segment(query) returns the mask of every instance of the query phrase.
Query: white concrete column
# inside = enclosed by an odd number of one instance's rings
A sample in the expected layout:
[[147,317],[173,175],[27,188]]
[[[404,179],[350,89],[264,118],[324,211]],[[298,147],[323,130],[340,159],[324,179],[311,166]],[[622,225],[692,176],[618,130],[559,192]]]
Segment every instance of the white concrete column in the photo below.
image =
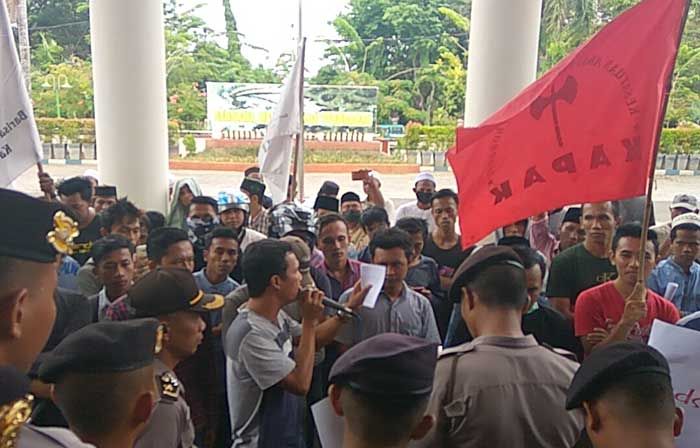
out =
[[98,169],[103,184],[117,185],[119,196],[126,196],[143,209],[165,211],[167,204],[168,142],[163,2],[148,0],[90,0],[90,16]]
[[542,0],[472,0],[465,115],[465,126],[470,127],[478,125],[536,78]]

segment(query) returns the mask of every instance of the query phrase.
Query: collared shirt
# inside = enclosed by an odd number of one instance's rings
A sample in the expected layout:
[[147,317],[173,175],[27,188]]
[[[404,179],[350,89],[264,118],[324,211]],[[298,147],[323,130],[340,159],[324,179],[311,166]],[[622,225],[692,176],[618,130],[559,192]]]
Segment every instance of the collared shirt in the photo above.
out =
[[673,296],[668,299],[680,310],[682,314],[689,314],[700,310],[700,264],[695,262],[691,265],[689,273],[686,273],[683,268],[673,261],[671,257],[660,262],[652,272],[648,280],[648,287],[663,297],[668,284],[672,282],[679,285]]
[[100,291],[98,295],[98,321],[106,320],[106,312],[108,307],[113,303],[127,296],[126,294],[119,297],[114,300],[110,301],[106,293],[106,288],[103,287]]
[[334,300],[338,300],[343,292],[352,287],[361,278],[360,269],[361,264],[358,260],[347,259],[347,265],[349,268],[348,273],[342,283],[329,273],[328,267],[325,260],[315,267],[322,273],[327,276],[331,286],[332,298]]
[[555,448],[573,446],[584,424],[582,412],[565,410],[566,394],[578,364],[539,345],[533,336],[518,337],[482,336],[469,343],[443,351],[438,362],[428,411],[436,420],[436,424],[425,438],[415,443],[415,447],[434,447],[457,446],[464,448],[525,448],[532,447]]
[[206,276],[205,269],[203,269],[193,274],[198,287],[204,292],[208,294],[217,294],[225,296],[232,292],[235,289],[240,286],[238,283],[229,277],[227,277],[221,282],[213,285]]
[[268,210],[263,209],[254,217],[250,215],[250,222],[248,227],[264,235],[268,235],[269,229],[269,221]]
[[[441,341],[431,305],[427,298],[409,288],[405,282],[400,295],[397,299],[391,300],[382,290],[373,308],[361,307],[355,312],[360,316],[359,322],[354,320],[344,324],[335,340],[345,345],[350,346],[376,335],[389,332],[403,334],[422,338],[440,345]],[[341,295],[339,301],[344,304],[350,297],[351,289]]]
[[422,209],[418,206],[417,201],[402,204],[396,211],[396,222],[403,218],[416,218],[424,220],[428,227],[428,231],[431,232],[436,228],[436,224],[432,215],[432,211],[430,207],[426,209]]
[[105,310],[104,315],[104,319],[110,321],[123,321],[128,320],[134,316],[135,311],[130,305],[128,300],[128,296],[124,296],[119,299],[111,303]]
[[358,254],[369,244],[369,238],[367,234],[360,224],[354,230],[349,228],[348,229],[349,236],[352,249],[349,249],[349,257],[355,259],[356,259]]

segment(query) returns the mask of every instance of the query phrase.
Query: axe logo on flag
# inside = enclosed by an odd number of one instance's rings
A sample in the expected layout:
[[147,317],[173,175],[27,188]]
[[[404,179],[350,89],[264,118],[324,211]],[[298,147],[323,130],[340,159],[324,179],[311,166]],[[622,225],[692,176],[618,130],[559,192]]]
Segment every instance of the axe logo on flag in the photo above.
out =
[[561,101],[565,103],[572,104],[576,98],[577,92],[577,81],[573,76],[569,75],[564,83],[559,89],[555,89],[554,82],[551,87],[551,94],[547,95],[542,95],[533,102],[530,107],[530,113],[537,121],[541,118],[544,112],[547,107],[551,108],[552,118],[559,147],[563,147],[564,145],[559,123],[559,118],[557,110],[557,101]]

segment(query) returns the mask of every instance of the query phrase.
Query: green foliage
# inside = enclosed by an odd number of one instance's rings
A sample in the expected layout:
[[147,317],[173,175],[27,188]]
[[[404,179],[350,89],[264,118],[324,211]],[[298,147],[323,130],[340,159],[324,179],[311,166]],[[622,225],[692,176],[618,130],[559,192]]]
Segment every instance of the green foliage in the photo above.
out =
[[[95,143],[95,123],[93,118],[78,119],[50,118],[37,117],[36,121],[40,137],[43,142],[50,142],[55,141],[62,142]],[[177,122],[169,121],[168,124],[169,142],[169,146],[174,146],[176,140],[179,136],[180,128]]]
[[[306,150],[304,156],[305,163],[401,163],[400,156],[388,156],[382,153],[367,151],[325,150]],[[253,163],[257,161],[258,147],[240,147],[236,148],[228,148],[210,149],[187,158],[190,160],[196,160],[212,162],[248,162]]]
[[695,127],[663,129],[660,144],[660,153],[669,154],[695,154],[700,153],[700,128]]
[[183,139],[183,144],[187,152],[188,157],[194,156],[196,153],[196,145],[195,140],[192,134],[187,134]]
[[402,149],[413,150],[428,150],[445,151],[454,145],[455,141],[455,126],[423,126],[415,125],[407,128],[405,137],[398,140],[398,147]]
[[69,61],[48,65],[42,68],[35,66],[32,77],[32,98],[34,105],[35,115],[39,117],[58,117],[60,111],[60,117],[67,118],[90,118],[94,116],[92,80],[92,67],[90,62],[76,57]]

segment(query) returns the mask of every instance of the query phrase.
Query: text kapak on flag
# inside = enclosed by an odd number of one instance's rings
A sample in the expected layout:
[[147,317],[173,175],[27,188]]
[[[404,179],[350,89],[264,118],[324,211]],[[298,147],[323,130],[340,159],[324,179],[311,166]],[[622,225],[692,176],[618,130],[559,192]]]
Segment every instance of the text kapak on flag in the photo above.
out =
[[476,128],[458,129],[456,147],[448,152],[448,158],[457,180],[460,202],[459,215],[463,247],[470,246],[498,228],[539,213],[570,204],[627,198],[644,194],[663,112],[667,85],[674,66],[687,6],[687,0],[645,0],[621,15]]

